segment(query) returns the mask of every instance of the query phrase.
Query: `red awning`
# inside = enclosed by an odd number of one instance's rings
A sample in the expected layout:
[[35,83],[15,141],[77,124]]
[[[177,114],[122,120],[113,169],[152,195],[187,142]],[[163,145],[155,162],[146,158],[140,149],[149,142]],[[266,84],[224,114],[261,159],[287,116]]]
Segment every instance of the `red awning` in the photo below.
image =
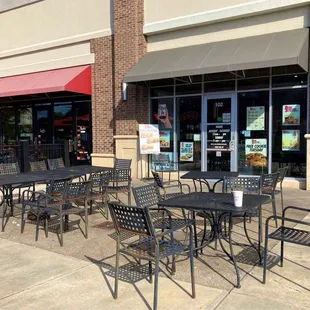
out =
[[68,68],[54,70],[34,73],[9,77],[0,78],[0,97],[6,97],[23,95],[67,91],[91,95],[91,65],[83,66]]

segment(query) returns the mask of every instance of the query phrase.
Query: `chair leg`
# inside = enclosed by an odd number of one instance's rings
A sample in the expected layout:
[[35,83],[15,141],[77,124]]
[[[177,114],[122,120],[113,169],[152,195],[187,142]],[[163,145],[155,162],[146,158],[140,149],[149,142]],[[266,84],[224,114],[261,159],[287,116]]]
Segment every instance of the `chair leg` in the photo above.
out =
[[152,273],[152,261],[149,261],[149,280],[151,284],[153,282]]
[[267,269],[268,253],[268,235],[267,233],[265,237],[265,241],[264,258],[263,275],[263,284],[267,283],[266,282],[266,273]]
[[45,235],[47,239],[48,237],[48,221],[47,214],[44,220],[44,224],[45,222],[44,226],[45,230]]
[[40,216],[40,209],[38,206],[37,210],[36,219],[36,230],[35,241],[38,241],[39,230]]
[[117,299],[118,297],[118,285],[119,269],[119,260],[120,252],[119,254],[120,246],[120,239],[118,235],[118,237],[116,249],[116,266],[115,275],[114,292],[114,299]]
[[85,238],[88,239],[88,211],[87,206],[87,202],[85,199],[85,206],[84,204],[85,212]]
[[193,244],[193,234],[192,227],[190,227],[190,245],[189,250],[190,260],[191,278],[192,294],[192,298],[196,298],[195,285],[194,265],[194,261]]
[[273,215],[275,219],[275,224],[277,228],[278,226],[278,222],[276,216],[277,216],[276,207],[275,197],[273,193],[272,196],[272,201]]
[[21,233],[22,235],[24,231],[25,221],[25,207],[23,203],[22,207],[21,220]]
[[280,262],[280,266],[283,267],[284,255],[284,241],[281,241],[281,251]]
[[283,199],[283,195],[282,182],[280,185],[281,202],[282,211],[283,213],[284,206]]
[[63,221],[64,219],[62,213],[60,215],[60,245],[62,248],[63,244]]
[[159,264],[159,247],[157,244],[156,248],[155,269],[155,275],[154,292],[154,297],[153,306],[153,310],[157,310],[158,292],[158,282]]

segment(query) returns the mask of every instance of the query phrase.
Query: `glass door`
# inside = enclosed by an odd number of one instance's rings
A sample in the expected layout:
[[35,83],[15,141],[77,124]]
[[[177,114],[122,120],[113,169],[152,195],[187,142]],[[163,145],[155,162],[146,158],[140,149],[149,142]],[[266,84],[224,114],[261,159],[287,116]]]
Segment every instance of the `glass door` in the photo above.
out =
[[38,106],[34,108],[34,131],[35,133],[34,138],[35,142],[40,144],[53,143],[54,138],[53,127],[53,120],[52,107],[50,106],[46,106],[42,105],[44,106]]
[[205,171],[237,171],[237,140],[236,129],[237,123],[236,102],[236,98],[234,94],[223,95],[220,94],[216,95],[205,95],[202,112],[202,119],[203,151],[204,149],[202,160],[203,158],[202,169]]

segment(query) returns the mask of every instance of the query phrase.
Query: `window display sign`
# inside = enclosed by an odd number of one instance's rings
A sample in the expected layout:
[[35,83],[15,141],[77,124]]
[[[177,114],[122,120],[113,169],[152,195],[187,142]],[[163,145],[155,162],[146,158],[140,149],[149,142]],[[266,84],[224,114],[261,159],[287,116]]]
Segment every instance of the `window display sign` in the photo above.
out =
[[208,138],[207,144],[207,148],[218,149],[229,149],[229,145],[231,138],[231,126],[229,125],[208,125],[207,130],[207,140]]
[[251,166],[254,167],[266,167],[267,165],[267,139],[245,139],[245,158],[246,164]]
[[163,148],[170,148],[170,131],[159,131],[160,141],[160,147]]
[[[162,153],[152,155],[152,169],[156,170],[157,169],[163,170],[163,171],[167,170],[168,171],[172,169],[176,169],[177,168],[174,164],[170,164],[173,162],[173,152],[160,152]],[[156,168],[155,166],[156,163]]]
[[158,125],[150,124],[139,124],[139,134],[140,150],[140,154],[156,154],[160,153],[160,149],[159,134]]
[[265,107],[263,106],[257,106],[255,107],[247,107],[247,123],[246,130],[250,131],[253,130],[265,130]]
[[299,151],[300,149],[300,130],[282,130],[282,150],[285,151]]
[[193,161],[193,142],[180,142],[180,161],[184,161],[191,162]]
[[225,123],[230,123],[231,121],[231,113],[223,113],[222,116],[222,121]]
[[300,125],[300,105],[298,104],[293,104],[289,105],[283,105],[282,120],[282,124],[285,125]]

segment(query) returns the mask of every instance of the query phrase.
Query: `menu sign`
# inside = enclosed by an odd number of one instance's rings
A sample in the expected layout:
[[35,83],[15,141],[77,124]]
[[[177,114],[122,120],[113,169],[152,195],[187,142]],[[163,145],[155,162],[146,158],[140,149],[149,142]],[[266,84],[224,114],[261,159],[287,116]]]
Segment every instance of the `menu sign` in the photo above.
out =
[[229,125],[208,125],[207,138],[208,139],[207,144],[207,148],[220,149],[229,149],[229,145],[231,138],[231,126]]
[[299,151],[300,149],[300,130],[282,130],[282,150],[285,151]]
[[170,148],[170,131],[164,131],[164,130],[159,132],[160,140],[160,147],[163,148]]
[[187,161],[192,162],[193,160],[193,142],[180,142],[180,161]]
[[247,107],[247,125],[246,130],[250,131],[257,130],[265,130],[265,107],[263,106],[256,106],[254,107]]
[[160,153],[160,149],[159,134],[158,125],[148,124],[139,124],[139,134],[140,150],[140,154],[156,154]]
[[285,125],[300,125],[300,105],[298,104],[294,104],[290,105],[283,105],[282,118],[282,124]]
[[247,164],[254,167],[266,167],[267,165],[267,139],[245,139],[245,156],[246,164]]

